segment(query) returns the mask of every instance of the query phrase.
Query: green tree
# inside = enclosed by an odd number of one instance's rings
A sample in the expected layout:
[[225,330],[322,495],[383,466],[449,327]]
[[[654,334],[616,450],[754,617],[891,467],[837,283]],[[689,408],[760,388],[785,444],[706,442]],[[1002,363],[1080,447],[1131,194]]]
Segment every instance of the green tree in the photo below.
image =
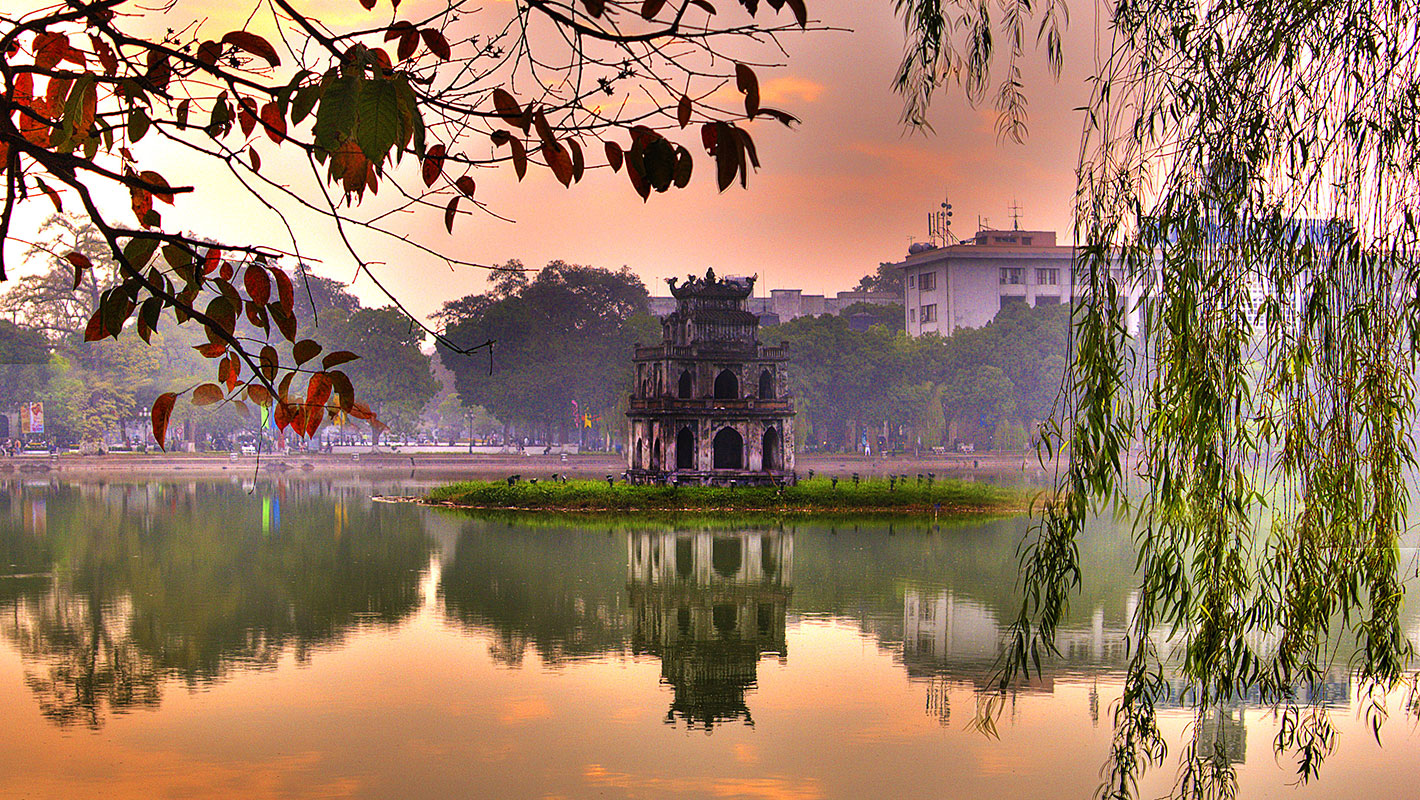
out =
[[392,305],[377,309],[357,308],[350,312],[334,306],[320,314],[320,327],[333,347],[361,354],[361,358],[345,367],[357,394],[365,400],[395,432],[407,435],[416,433],[421,412],[438,391],[439,385],[432,372],[431,357],[420,350],[424,331],[414,326],[403,312]]
[[513,278],[482,295],[469,296],[447,304],[441,318],[445,325],[445,337],[462,350],[484,341],[496,341],[490,374],[488,359],[464,356],[440,343],[440,358],[455,375],[455,386],[465,406],[481,405],[503,422],[530,427],[550,441],[555,435],[565,442],[573,419],[573,402],[582,413],[608,415],[630,391],[632,350],[635,342],[649,343],[660,340],[659,322],[648,313],[648,294],[640,279],[628,270],[614,271],[553,261],[528,282]]
[[864,292],[878,292],[891,294],[899,297],[903,296],[904,288],[904,273],[891,262],[881,262],[875,272],[863,276],[855,287],[853,291]]
[[49,343],[40,333],[22,328],[8,321],[0,320],[0,411],[11,411],[21,403],[39,400],[47,379],[47,366],[50,358]]

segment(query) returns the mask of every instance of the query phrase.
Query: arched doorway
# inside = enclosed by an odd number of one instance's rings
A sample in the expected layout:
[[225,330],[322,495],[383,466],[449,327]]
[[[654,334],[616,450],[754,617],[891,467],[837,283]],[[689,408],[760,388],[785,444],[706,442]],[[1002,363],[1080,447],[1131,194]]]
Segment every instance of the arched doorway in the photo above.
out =
[[726,426],[713,439],[714,469],[743,469],[743,440],[739,433],[732,428]]
[[772,374],[769,370],[765,370],[760,373],[758,384],[758,395],[759,399],[775,399],[774,383],[774,379]]
[[10,424],[8,416],[0,413],[0,440],[6,440],[11,437],[10,430]]
[[738,378],[732,370],[725,369],[716,377],[714,385],[714,399],[739,399]]
[[662,457],[662,451],[661,442],[659,437],[654,440],[651,459],[651,471],[658,471],[661,469]]
[[633,456],[633,469],[641,469],[643,465],[644,440],[638,436],[636,443],[635,450]]
[[782,470],[782,444],[780,436],[776,428],[771,427],[765,430],[762,441],[762,464],[764,471]]
[[694,377],[690,370],[685,370],[679,378],[678,391],[678,397],[681,399],[692,399],[694,390]]
[[695,436],[691,426],[685,426],[678,433],[676,443],[676,468],[682,470],[694,469],[696,465],[695,442]]

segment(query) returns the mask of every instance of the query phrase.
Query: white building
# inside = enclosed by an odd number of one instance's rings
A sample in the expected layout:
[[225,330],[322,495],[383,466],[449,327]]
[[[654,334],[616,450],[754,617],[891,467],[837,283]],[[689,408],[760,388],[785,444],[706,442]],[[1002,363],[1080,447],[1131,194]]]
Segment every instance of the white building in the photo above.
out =
[[1012,303],[1035,305],[1067,303],[1071,294],[1071,271],[1074,247],[1057,245],[1054,231],[984,230],[968,241],[943,247],[914,244],[906,260],[894,266],[904,271],[906,330],[912,337],[932,332],[947,335],[958,328],[979,328],[994,318],[1000,309]]

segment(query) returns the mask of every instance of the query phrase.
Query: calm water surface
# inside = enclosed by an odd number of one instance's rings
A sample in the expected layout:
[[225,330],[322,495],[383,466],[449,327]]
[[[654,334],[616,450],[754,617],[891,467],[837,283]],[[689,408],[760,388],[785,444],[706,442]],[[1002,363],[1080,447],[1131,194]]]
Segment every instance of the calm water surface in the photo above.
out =
[[[1020,519],[954,526],[593,522],[549,516],[488,520],[368,500],[371,494],[410,486],[281,479],[252,482],[69,484],[48,480],[0,483],[0,797],[181,797],[812,798],[1090,797],[1110,740],[1109,707],[1118,694],[1132,562],[1125,536],[1104,526],[1082,544],[1091,579],[1075,606],[1079,617],[1062,638],[1066,657],[1010,699],[995,740],[970,729],[977,689],[988,682],[1002,622],[1014,608],[1015,546],[1025,527]],[[1342,735],[1317,784],[1295,788],[1292,765],[1273,756],[1274,719],[1243,703],[1199,723],[1239,767],[1244,797],[1412,796],[1420,770],[1414,723],[1396,710],[1377,745],[1366,731],[1349,682],[1341,672],[1312,696],[1331,708]],[[1168,792],[1191,714],[1167,712],[1172,759],[1143,786],[1146,797]]]

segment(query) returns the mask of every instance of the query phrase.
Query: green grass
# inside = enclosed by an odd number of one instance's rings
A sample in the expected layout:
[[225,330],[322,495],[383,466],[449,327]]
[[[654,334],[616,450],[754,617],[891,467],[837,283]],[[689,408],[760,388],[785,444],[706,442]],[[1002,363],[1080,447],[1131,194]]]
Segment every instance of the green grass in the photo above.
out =
[[523,482],[510,486],[504,481],[468,481],[436,488],[426,497],[429,502],[466,508],[600,512],[742,512],[796,514],[1006,514],[1026,510],[1033,494],[1029,490],[1001,487],[987,484],[938,479],[931,485],[909,481],[890,486],[886,480],[866,480],[857,485],[841,479],[835,489],[828,479],[818,478],[780,489],[761,486],[757,488],[636,486],[621,482],[609,486],[605,481],[541,482],[535,485]]

